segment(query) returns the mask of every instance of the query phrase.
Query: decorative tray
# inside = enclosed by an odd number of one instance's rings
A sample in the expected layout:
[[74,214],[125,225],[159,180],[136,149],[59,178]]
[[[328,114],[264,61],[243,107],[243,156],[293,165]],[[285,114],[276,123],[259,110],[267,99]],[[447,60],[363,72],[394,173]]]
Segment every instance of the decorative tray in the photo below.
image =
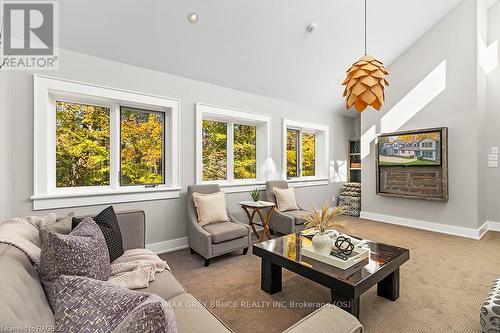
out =
[[[322,262],[345,270],[368,258],[369,254],[369,249],[365,247],[366,243],[362,240],[357,239],[346,235],[340,235],[350,239],[354,246],[353,252],[349,255],[345,255],[337,253],[334,247],[330,255],[326,255],[320,254],[314,251],[312,244],[303,244],[302,251],[302,255]],[[335,239],[332,240],[335,242]]]

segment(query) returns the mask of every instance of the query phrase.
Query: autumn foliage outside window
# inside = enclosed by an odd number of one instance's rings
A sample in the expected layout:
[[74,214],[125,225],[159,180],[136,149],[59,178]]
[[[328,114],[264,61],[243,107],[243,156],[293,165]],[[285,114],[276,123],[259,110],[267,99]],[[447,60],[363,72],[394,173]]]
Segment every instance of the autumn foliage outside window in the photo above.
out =
[[311,133],[302,133],[302,176],[315,176],[315,134]]
[[[110,186],[110,108],[105,106],[56,101],[56,187]],[[120,163],[121,185],[160,184],[164,184],[164,114],[160,113],[121,107],[120,126],[121,131],[120,144],[121,148]]]
[[207,120],[203,120],[202,127],[202,145],[203,181],[223,180],[227,179],[227,123]]
[[121,126],[121,185],[165,184],[164,173],[164,132],[165,128],[164,123],[164,113],[141,110],[125,107],[121,107],[121,113],[120,118]]
[[[257,127],[253,125],[236,124],[209,120],[203,120],[202,125],[202,166],[203,181],[214,181],[227,180],[231,178],[236,180],[245,179],[255,179],[257,176],[257,163],[256,159],[257,153],[257,145],[256,141],[257,135]],[[228,152],[232,152],[233,156],[233,174],[229,175],[228,164]],[[229,142],[227,136],[228,128],[233,131],[233,142]]]
[[316,135],[313,133],[306,133],[296,129],[287,129],[287,145],[286,149],[287,159],[287,178],[294,178],[315,176],[316,162],[315,148],[316,144]]
[[257,127],[250,125],[244,125],[234,124],[234,142],[233,146],[234,152],[234,179],[256,179],[256,172],[257,165],[256,160],[256,155],[257,151],[256,146],[256,139]]
[[298,166],[299,164],[298,160],[299,138],[299,131],[292,129],[287,129],[287,175],[288,178],[299,177],[299,170]]
[[102,186],[109,185],[110,179],[110,109],[107,107],[57,101],[56,106],[56,187]]

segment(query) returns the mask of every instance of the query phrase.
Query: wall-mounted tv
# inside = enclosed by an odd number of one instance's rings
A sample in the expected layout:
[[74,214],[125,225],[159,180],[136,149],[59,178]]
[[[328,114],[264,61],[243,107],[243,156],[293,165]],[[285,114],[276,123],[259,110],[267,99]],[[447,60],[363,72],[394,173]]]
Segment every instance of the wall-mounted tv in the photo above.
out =
[[383,134],[378,137],[378,152],[379,166],[397,166],[401,167],[412,166],[440,166],[442,162],[442,130],[433,130],[431,131],[415,131],[404,133]]

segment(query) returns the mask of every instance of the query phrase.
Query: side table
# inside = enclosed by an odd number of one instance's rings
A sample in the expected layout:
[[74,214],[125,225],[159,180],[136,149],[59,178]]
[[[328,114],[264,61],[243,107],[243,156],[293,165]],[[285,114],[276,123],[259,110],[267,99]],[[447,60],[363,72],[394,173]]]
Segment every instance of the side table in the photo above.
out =
[[[271,238],[268,223],[273,213],[275,205],[274,203],[265,201],[242,201],[238,203],[242,208],[245,212],[249,220],[249,224],[258,238],[261,243],[264,239],[264,237]],[[257,224],[253,221],[257,213],[262,221],[262,226],[264,229],[259,236],[255,226]],[[265,217],[262,210],[269,208],[269,211]],[[250,209],[252,211],[250,214]]]

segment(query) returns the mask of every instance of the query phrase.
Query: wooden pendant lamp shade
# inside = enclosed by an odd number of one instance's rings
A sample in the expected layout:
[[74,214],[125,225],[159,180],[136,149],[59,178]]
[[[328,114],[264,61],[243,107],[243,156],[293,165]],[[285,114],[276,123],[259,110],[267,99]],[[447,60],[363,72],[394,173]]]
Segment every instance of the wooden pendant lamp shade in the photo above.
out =
[[355,63],[347,71],[347,76],[342,85],[346,85],[343,96],[346,100],[346,109],[350,109],[353,105],[358,112],[363,112],[369,105],[378,110],[380,110],[385,99],[385,89],[389,84],[385,77],[389,74],[382,62],[367,54],[367,0],[364,0],[364,45],[365,55]]
[[342,84],[346,86],[343,96],[346,98],[346,108],[350,109],[353,105],[358,112],[363,112],[369,105],[379,111],[385,99],[385,87],[389,85],[386,77],[389,73],[380,61],[369,55],[365,55],[353,65],[347,72],[347,76]]

